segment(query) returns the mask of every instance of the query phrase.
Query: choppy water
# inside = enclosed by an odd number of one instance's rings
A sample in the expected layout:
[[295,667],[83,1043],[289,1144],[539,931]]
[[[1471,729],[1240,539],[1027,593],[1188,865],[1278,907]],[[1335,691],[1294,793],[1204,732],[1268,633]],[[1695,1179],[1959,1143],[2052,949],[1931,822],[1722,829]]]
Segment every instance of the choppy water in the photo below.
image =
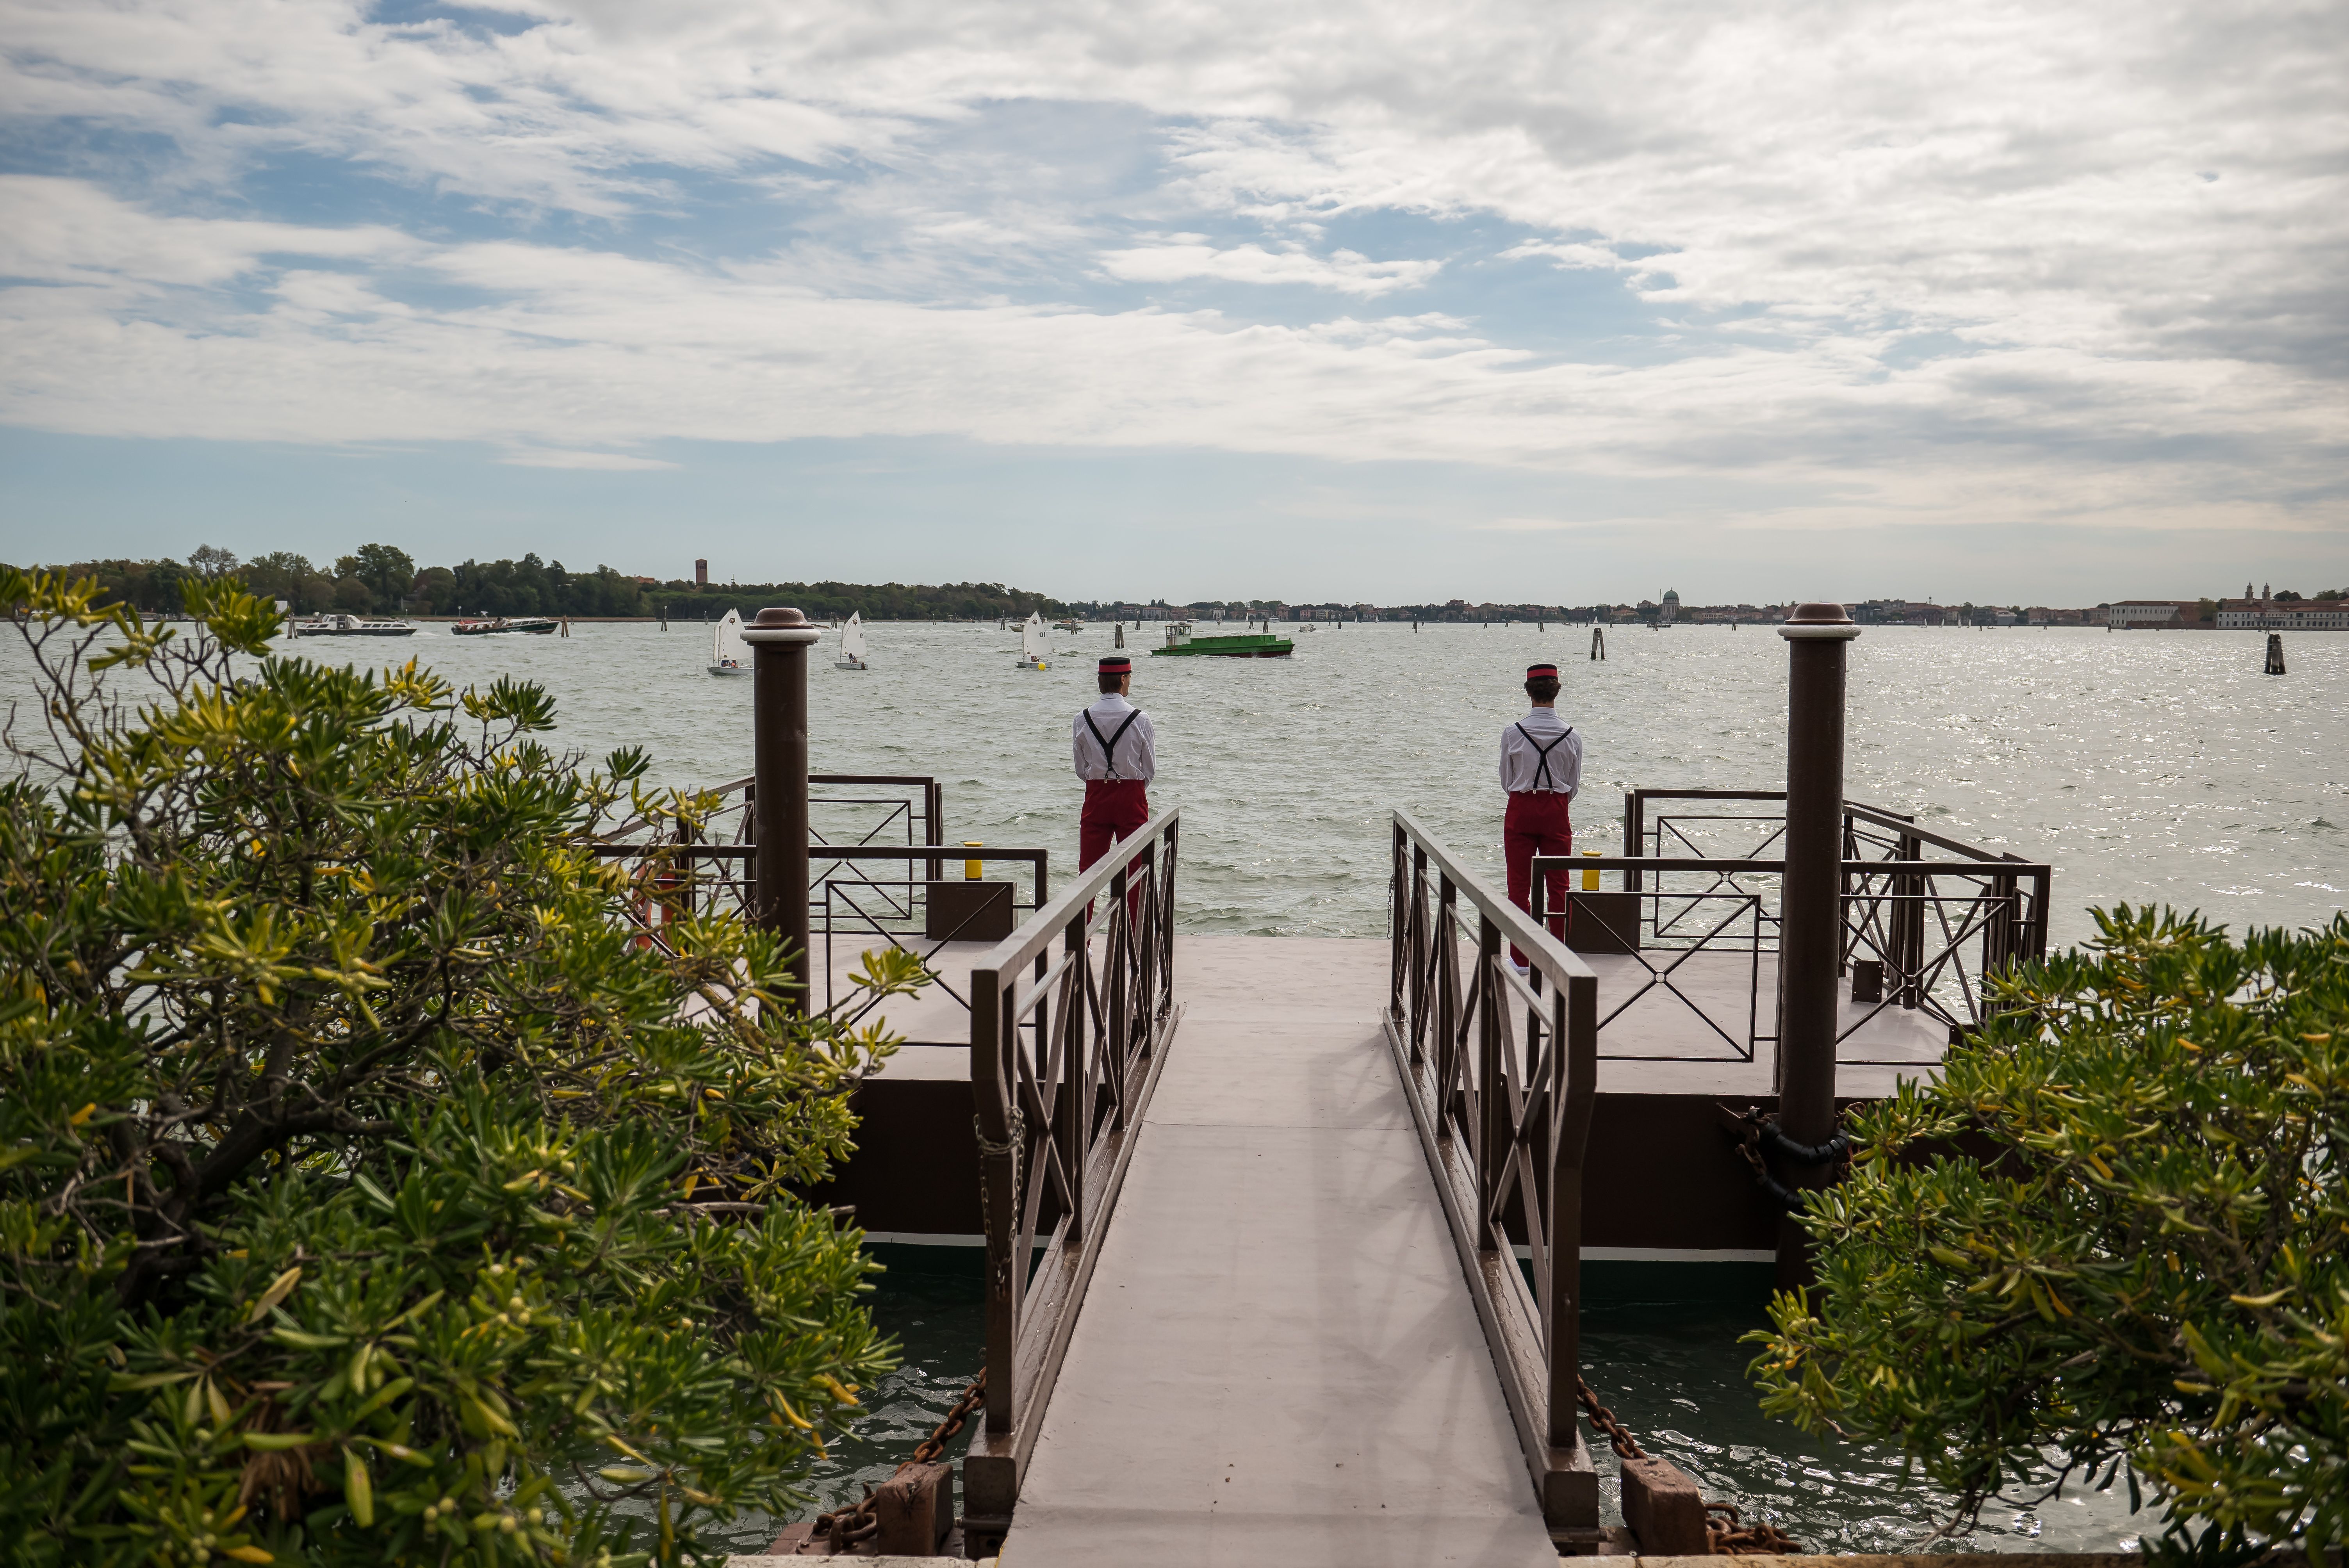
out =
[[[1389,812],[1405,806],[1467,858],[1497,865],[1501,808],[1493,766],[1500,727],[1522,714],[1521,669],[1537,657],[1557,660],[1567,686],[1559,706],[1587,745],[1581,842],[1617,850],[1622,790],[1636,787],[1779,788],[1784,780],[1785,644],[1767,628],[1613,629],[1606,663],[1588,661],[1588,627],[1354,626],[1300,634],[1288,661],[1141,657],[1150,632],[1134,634],[1135,700],[1153,714],[1161,742],[1154,803],[1185,808],[1180,907],[1188,929],[1269,934],[1381,935]],[[2240,924],[2300,924],[2329,917],[2349,883],[2349,634],[2287,638],[2290,676],[2262,675],[2263,634],[1871,627],[1851,646],[1847,792],[1977,844],[2055,864],[2056,941],[2086,935],[2090,903],[2168,902]],[[1049,671],[1015,670],[1018,636],[989,625],[884,624],[870,628],[872,671],[835,670],[827,649],[811,663],[812,749],[818,771],[934,774],[946,783],[947,839],[1047,847],[1061,872],[1073,867],[1079,789],[1070,770],[1068,724],[1092,694],[1092,659],[1110,646],[1108,628],[1055,636]],[[413,654],[460,682],[514,674],[543,681],[559,701],[561,740],[598,758],[617,744],[644,745],[664,782],[713,781],[750,771],[750,681],[707,676],[708,634],[695,625],[578,624],[572,638],[453,637],[434,627],[401,643],[308,643],[303,650],[375,661]],[[22,652],[0,654],[0,699],[23,688]]]
[[[1134,698],[1154,714],[1161,741],[1155,802],[1185,808],[1180,913],[1188,930],[1301,935],[1382,935],[1389,812],[1406,806],[1467,858],[1498,866],[1495,737],[1519,712],[1522,665],[1556,658],[1567,682],[1560,707],[1586,739],[1584,844],[1619,845],[1619,791],[1632,787],[1778,787],[1783,781],[1785,645],[1766,628],[1615,629],[1607,663],[1587,661],[1588,627],[1360,626],[1300,634],[1294,660],[1139,659]],[[2349,882],[2349,635],[2288,638],[2289,676],[2263,676],[2261,634],[1886,628],[1868,630],[1850,651],[1848,792],[1973,842],[2056,865],[2054,940],[2085,936],[2091,903],[2169,902],[2239,925],[2317,923],[2343,905]],[[1761,1418],[1744,1380],[1740,1334],[1762,1324],[1765,1284],[1739,1271],[1593,1264],[1585,1339],[1601,1398],[1716,1496],[1778,1522],[1816,1550],[1880,1552],[1923,1537],[1937,1502],[1879,1450],[1823,1443]],[[1092,695],[1092,659],[1110,645],[1107,629],[1056,637],[1048,672],[1016,670],[1017,636],[990,625],[874,625],[868,674],[811,665],[811,721],[818,770],[935,774],[946,786],[947,839],[1050,848],[1060,873],[1073,867],[1078,789],[1069,771],[1069,719]],[[597,757],[622,743],[647,747],[664,782],[707,782],[750,771],[750,682],[707,676],[708,634],[696,627],[580,624],[572,638],[454,638],[434,630],[398,645],[311,644],[302,651],[373,660],[412,654],[461,683],[511,673],[543,681],[561,706],[559,740]],[[871,1398],[874,1418],[822,1480],[827,1501],[844,1501],[925,1435],[979,1364],[978,1260],[939,1249],[891,1248],[876,1311],[906,1346],[906,1365]],[[2105,1495],[1994,1514],[1958,1548],[2086,1550],[2131,1543],[2147,1520]],[[0,653],[0,701],[26,690],[22,651]],[[770,1525],[750,1521],[740,1541],[762,1545]]]

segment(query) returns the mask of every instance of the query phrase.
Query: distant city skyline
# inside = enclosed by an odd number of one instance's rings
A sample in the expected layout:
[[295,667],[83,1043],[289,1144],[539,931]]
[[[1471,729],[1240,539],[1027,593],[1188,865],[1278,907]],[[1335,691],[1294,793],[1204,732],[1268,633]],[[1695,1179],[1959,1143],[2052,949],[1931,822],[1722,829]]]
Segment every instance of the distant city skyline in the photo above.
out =
[[636,570],[704,554],[740,577],[1021,581],[1081,597],[1146,581],[1185,599],[1262,589],[1394,603],[1423,584],[1496,599],[1533,578],[1563,601],[1614,601],[1667,581],[1704,600],[1841,597],[1915,583],[1947,599],[2001,597],[2020,563],[2058,601],[2172,593],[2251,575],[2317,583],[2349,577],[2349,364],[2337,258],[2349,247],[2349,121],[2336,113],[2349,34],[2284,0],[2181,10],[2094,0],[2010,10],[1712,1],[1568,10],[1477,0],[1446,11],[1439,39],[1409,10],[1072,0],[871,7],[833,0],[712,0],[685,7],[348,0],[250,11],[244,0],[21,0],[0,16],[0,559],[342,547],[390,536],[435,559],[543,553]]

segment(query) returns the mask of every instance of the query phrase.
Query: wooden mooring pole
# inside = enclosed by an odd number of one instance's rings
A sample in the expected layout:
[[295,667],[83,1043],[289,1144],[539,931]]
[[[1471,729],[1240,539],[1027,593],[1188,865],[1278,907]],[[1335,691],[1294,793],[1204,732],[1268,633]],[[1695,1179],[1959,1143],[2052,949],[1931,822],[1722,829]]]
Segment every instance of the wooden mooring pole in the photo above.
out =
[[2267,639],[2265,669],[2264,673],[2271,676],[2282,676],[2287,673],[2280,634],[2270,633]]
[[789,971],[801,986],[800,1002],[803,1010],[810,995],[809,836],[809,748],[807,710],[807,650],[822,634],[796,607],[766,607],[742,634],[753,649],[754,696],[755,856],[753,897],[757,921],[781,938],[790,953]]
[[[1847,647],[1859,631],[1838,603],[1806,603],[1797,608],[1780,631],[1790,645],[1786,823],[1781,904],[1780,1007],[1776,1071],[1780,1131],[1790,1140],[1806,1145],[1824,1144],[1835,1135],[1837,996],[1841,954],[1842,830]],[[1777,1282],[1783,1290],[1810,1283],[1807,1239],[1791,1216],[1781,1218],[1776,1247]],[[1833,1173],[1825,1164],[1785,1171],[1783,1179],[1797,1189],[1826,1186]]]

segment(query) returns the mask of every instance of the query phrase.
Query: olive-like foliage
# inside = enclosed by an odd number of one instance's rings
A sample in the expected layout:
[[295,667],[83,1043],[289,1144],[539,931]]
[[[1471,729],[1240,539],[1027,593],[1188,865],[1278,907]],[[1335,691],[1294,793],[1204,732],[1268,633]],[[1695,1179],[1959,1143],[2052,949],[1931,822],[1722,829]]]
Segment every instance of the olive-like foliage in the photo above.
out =
[[2198,916],[2124,907],[2099,913],[2096,940],[1995,979],[1993,1016],[1948,1057],[1937,1081],[1913,1082],[1854,1115],[1851,1178],[1807,1201],[1799,1221],[1817,1243],[1816,1289],[1777,1298],[1753,1370],[1765,1408],[1814,1429],[1895,1443],[1971,1518],[2001,1489],[2023,1501],[2054,1486],[2125,1485],[2134,1502],[2158,1501],[2168,1528],[2148,1549],[2213,1563],[2288,1541],[2315,1552],[2349,1535],[2349,915],[2318,930],[2255,930],[2240,942]]
[[[631,1563],[709,1555],[712,1523],[802,1504],[808,1470],[892,1356],[861,1302],[873,1270],[855,1231],[797,1195],[851,1149],[850,1090],[896,1043],[878,1023],[850,1029],[802,1012],[773,938],[694,892],[675,843],[700,833],[715,798],[648,789],[634,750],[586,770],[535,739],[554,721],[547,694],[519,681],[459,693],[414,663],[372,673],[274,652],[274,614],[231,583],[186,585],[191,629],[98,605],[94,583],[0,571],[36,695],[14,711],[0,794],[0,1530],[13,1560],[41,1563]],[[923,978],[904,954],[869,960],[868,991],[902,994]],[[619,829],[648,852],[598,855]],[[640,915],[657,899],[673,910],[655,934]]]

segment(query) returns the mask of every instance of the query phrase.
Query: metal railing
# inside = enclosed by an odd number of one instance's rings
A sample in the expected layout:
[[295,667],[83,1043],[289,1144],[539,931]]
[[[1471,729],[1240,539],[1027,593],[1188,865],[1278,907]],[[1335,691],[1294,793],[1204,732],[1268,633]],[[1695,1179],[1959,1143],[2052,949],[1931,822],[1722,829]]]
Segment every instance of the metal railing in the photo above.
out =
[[976,1108],[987,1259],[986,1419],[963,1464],[967,1537],[999,1542],[1009,1521],[1145,1110],[1181,1014],[1174,996],[1173,925],[1180,810],[1155,816],[972,967],[971,1079]]
[[[1043,849],[1008,846],[978,849],[943,846],[943,790],[930,776],[818,774],[810,776],[810,934],[821,962],[811,965],[812,1007],[828,1014],[852,1003],[842,1022],[854,1022],[876,1003],[861,993],[842,994],[838,985],[839,944],[851,942],[859,954],[875,939],[916,954],[933,973],[932,988],[968,1009],[968,999],[932,962],[987,913],[973,903],[947,920],[931,920],[928,891],[947,861],[1029,867],[1026,889],[1015,883],[1009,903],[1012,924],[1046,903],[1049,893],[1049,852]],[[709,794],[741,797],[709,820],[709,839],[662,835],[663,822],[630,820],[595,846],[598,854],[648,862],[632,913],[644,941],[659,944],[667,920],[700,910],[728,906],[748,915],[753,907],[755,780],[744,777],[712,787]]]
[[[1391,987],[1383,1025],[1542,1507],[1553,1532],[1594,1530],[1599,1524],[1597,1480],[1578,1427],[1581,1177],[1597,1087],[1597,976],[1576,954],[1460,862],[1406,812],[1393,819]],[[1517,1214],[1531,1250],[1530,1270],[1519,1269],[1507,1224]],[[1508,945],[1524,953],[1530,973],[1520,978],[1504,956]],[[1470,931],[1463,903],[1475,913]]]
[[[1775,1039],[1779,884],[1785,862],[1765,852],[1781,845],[1783,791],[1643,789],[1625,795],[1624,841],[1646,852],[1622,856],[1537,857],[1530,900],[1537,918],[1551,916],[1551,888],[1564,882],[1568,945],[1637,979],[1630,991],[1610,995],[1598,1025],[1602,1031],[1658,993],[1682,1005],[1708,1051],[1601,1049],[1607,1059],[1748,1061]],[[1994,1005],[1983,981],[2018,960],[2045,954],[2053,867],[1982,849],[1920,827],[1911,817],[1852,800],[1843,806],[1841,973],[1853,981],[1853,1006],[1837,1029],[1840,1045],[1891,1011],[1930,1017],[1948,1037],[1980,1025]],[[1852,1065],[1916,1065],[1913,1058],[1842,1057]],[[1655,810],[1662,802],[1694,802],[1703,810]],[[1597,886],[1609,872],[1621,877],[1617,890]]]

